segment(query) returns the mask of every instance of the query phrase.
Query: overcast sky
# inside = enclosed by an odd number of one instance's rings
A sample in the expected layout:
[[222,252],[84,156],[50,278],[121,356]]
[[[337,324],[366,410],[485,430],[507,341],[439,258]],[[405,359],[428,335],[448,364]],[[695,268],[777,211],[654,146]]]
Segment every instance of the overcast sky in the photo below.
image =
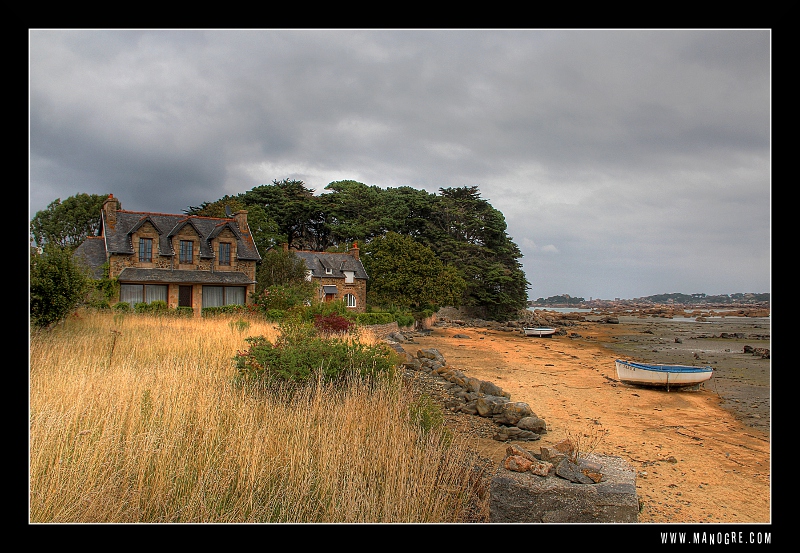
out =
[[30,218],[53,201],[80,193],[116,195],[126,210],[173,213],[284,178],[298,179],[319,193],[332,181],[349,179],[383,188],[408,186],[433,192],[445,187],[478,186],[481,196],[504,214],[511,239],[520,247],[531,299],[563,294],[593,299],[633,298],[672,292],[717,294],[771,292],[771,30],[309,30],[29,30]]

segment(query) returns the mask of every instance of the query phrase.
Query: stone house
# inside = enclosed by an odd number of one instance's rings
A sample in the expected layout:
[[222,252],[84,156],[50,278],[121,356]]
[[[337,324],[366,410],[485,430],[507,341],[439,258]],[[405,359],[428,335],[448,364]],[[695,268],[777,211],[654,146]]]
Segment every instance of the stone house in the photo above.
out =
[[108,264],[110,278],[117,278],[120,284],[119,297],[112,299],[112,304],[118,301],[129,302],[132,306],[139,302],[166,301],[170,308],[192,307],[196,316],[201,316],[201,308],[251,303],[250,296],[255,290],[257,264],[261,258],[247,224],[247,211],[241,210],[227,217],[219,218],[128,211],[119,209],[118,200],[112,195],[103,203],[100,236],[88,237],[76,250],[74,255],[84,260],[95,278],[102,277],[103,264]]
[[[306,263],[308,280],[318,283],[317,298],[321,301],[343,300],[347,308],[355,312],[366,312],[366,284],[368,276],[360,259],[358,246],[355,242],[352,248],[345,253],[320,252],[297,250],[291,250]],[[284,251],[288,251],[288,246],[284,243]]]

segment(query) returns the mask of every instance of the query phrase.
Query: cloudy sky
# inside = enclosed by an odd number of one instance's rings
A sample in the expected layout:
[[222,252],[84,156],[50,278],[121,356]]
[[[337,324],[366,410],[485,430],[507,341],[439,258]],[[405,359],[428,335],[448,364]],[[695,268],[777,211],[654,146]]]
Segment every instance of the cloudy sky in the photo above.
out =
[[127,210],[174,213],[285,178],[299,179],[319,193],[332,181],[348,179],[383,188],[408,186],[433,192],[445,187],[478,186],[483,198],[504,214],[511,239],[520,247],[531,299],[563,294],[596,299],[633,298],[672,292],[718,294],[771,291],[771,30],[380,30],[34,30],[29,30],[29,219],[53,201],[80,193],[116,195]]

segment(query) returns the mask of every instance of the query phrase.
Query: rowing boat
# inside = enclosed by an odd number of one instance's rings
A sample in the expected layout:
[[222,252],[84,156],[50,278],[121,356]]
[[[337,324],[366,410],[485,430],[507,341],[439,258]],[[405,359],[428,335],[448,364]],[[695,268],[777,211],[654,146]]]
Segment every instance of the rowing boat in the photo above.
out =
[[709,366],[702,367],[671,365],[648,364],[617,359],[615,362],[618,379],[622,382],[641,386],[666,387],[667,391],[671,388],[683,388],[693,386],[697,386],[710,379],[713,373],[713,368]]
[[552,336],[556,332],[556,328],[546,327],[524,327],[523,332],[525,336],[548,337]]

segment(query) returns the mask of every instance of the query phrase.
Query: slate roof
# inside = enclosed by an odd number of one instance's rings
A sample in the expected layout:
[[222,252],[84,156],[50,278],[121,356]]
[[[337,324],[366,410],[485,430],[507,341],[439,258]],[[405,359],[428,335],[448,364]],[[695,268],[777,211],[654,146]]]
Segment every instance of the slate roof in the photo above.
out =
[[192,226],[200,236],[200,258],[214,258],[210,241],[226,228],[230,229],[237,238],[237,252],[239,259],[257,261],[261,260],[251,234],[243,232],[234,219],[138,212],[119,210],[116,214],[116,224],[112,227],[104,219],[103,223],[107,252],[119,254],[133,254],[132,233],[147,222],[151,223],[159,232],[159,253],[163,256],[174,256],[175,252],[169,239],[187,225]]
[[91,276],[96,279],[104,277],[102,267],[107,261],[105,249],[105,242],[103,237],[87,237],[76,249],[73,253],[73,256],[81,260],[89,267]]
[[244,273],[223,271],[218,272],[186,270],[149,269],[135,268],[124,268],[118,278],[126,283],[143,283],[154,282],[166,284],[171,283],[192,283],[212,285],[246,285],[254,283]]
[[[352,255],[345,253],[313,252],[309,251],[296,251],[292,250],[294,254],[303,259],[308,269],[312,271],[312,277],[340,278],[345,279],[344,271],[353,271],[355,279],[368,279],[368,276],[360,260],[356,260]],[[331,268],[332,274],[326,274],[326,268]]]

